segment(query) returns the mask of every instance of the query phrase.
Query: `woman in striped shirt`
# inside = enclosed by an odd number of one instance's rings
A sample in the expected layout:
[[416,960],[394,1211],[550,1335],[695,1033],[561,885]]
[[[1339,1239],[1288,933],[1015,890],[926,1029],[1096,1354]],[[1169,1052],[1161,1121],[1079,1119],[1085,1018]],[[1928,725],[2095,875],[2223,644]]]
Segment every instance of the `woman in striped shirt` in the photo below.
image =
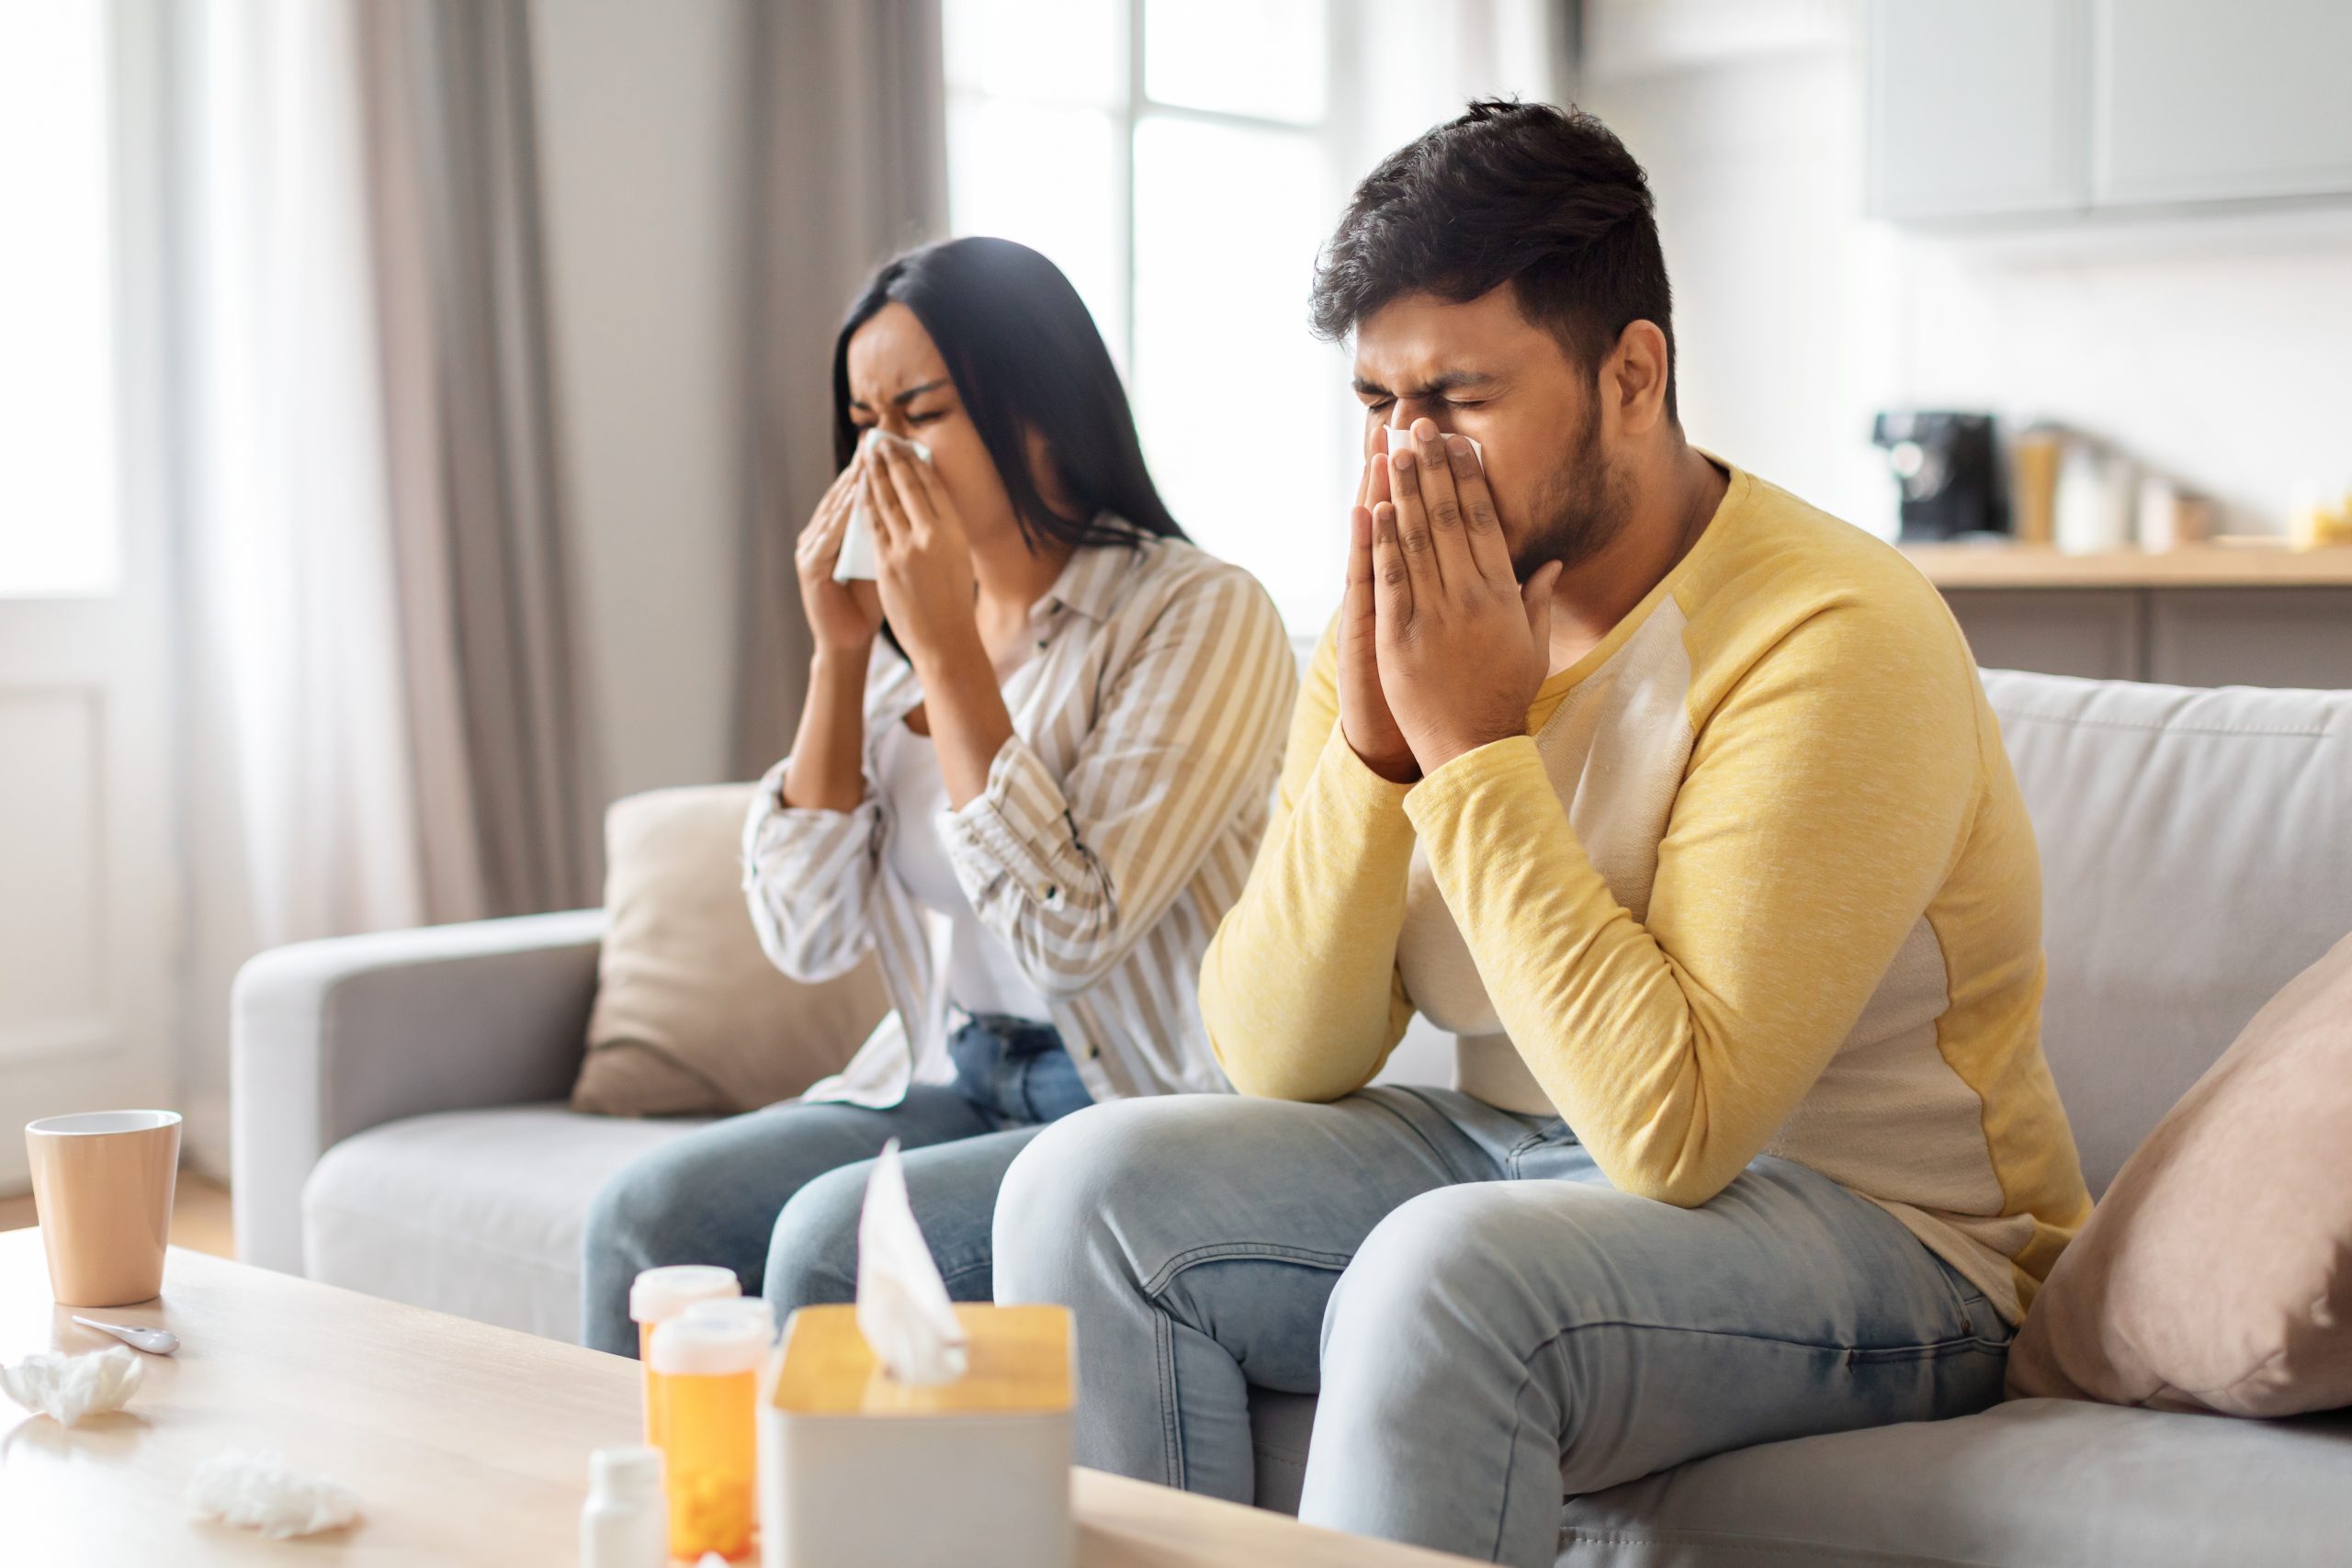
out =
[[[833,378],[839,478],[799,537],[797,567],[816,650],[793,753],[766,775],[744,831],[751,919],[778,967],[808,982],[842,974],[873,953],[895,1008],[843,1071],[795,1101],[719,1122],[662,1146],[623,1171],[598,1198],[587,1223],[583,1322],[590,1345],[633,1352],[626,1295],[637,1270],[673,1262],[723,1263],[763,1289],[778,1311],[853,1297],[855,1219],[868,1162],[893,1137],[903,1145],[913,1205],[955,1298],[989,1300],[994,1195],[1011,1160],[1043,1124],[1100,1099],[1226,1089],[1197,1012],[1196,977],[1209,938],[1240,890],[1262,829],[1296,678],[1280,618],[1254,579],[1190,546],[1151,482],[1116,371],[1080,297],[1050,260],[1001,239],[962,239],[922,248],[886,264],[851,310],[836,344]],[[870,525],[872,581],[835,580],[856,512]]]

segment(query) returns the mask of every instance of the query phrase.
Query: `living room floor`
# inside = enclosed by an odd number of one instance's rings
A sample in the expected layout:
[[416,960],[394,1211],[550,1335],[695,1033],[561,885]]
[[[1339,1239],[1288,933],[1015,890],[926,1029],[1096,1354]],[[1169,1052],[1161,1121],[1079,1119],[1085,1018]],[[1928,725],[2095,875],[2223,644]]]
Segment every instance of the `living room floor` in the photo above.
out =
[[[184,1170],[176,1182],[171,1235],[173,1245],[226,1258],[234,1258],[231,1200],[227,1189],[214,1180]],[[33,1197],[28,1195],[0,1199],[0,1232],[32,1226],[37,1221]]]

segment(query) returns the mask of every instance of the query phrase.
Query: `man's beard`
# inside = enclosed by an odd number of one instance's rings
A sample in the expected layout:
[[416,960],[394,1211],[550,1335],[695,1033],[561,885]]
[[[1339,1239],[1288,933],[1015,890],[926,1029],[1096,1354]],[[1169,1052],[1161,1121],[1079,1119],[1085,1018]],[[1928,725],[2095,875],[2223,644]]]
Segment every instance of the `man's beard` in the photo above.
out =
[[1545,562],[1556,559],[1571,570],[1597,554],[1623,531],[1632,509],[1629,487],[1609,464],[1600,451],[1599,394],[1596,387],[1585,406],[1583,422],[1574,446],[1539,486],[1532,503],[1530,525],[1511,551],[1514,574],[1522,583]]

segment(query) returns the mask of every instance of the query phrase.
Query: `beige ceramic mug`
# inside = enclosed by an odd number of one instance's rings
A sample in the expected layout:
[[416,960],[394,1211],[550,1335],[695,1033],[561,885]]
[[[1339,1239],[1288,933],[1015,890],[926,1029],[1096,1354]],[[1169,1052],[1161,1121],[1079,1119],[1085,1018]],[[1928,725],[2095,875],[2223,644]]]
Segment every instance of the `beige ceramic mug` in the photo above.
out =
[[35,1197],[54,1298],[61,1305],[111,1308],[151,1300],[161,1291],[181,1136],[181,1115],[173,1111],[142,1110],[91,1112],[47,1118],[28,1123],[26,1136]]

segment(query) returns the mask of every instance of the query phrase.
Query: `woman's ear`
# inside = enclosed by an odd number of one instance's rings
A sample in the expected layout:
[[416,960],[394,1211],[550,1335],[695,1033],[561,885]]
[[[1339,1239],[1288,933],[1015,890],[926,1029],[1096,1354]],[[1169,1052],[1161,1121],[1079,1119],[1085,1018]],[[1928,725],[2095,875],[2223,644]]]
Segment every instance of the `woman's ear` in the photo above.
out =
[[1039,429],[1030,425],[1023,430],[1023,445],[1032,480],[1041,499],[1051,511],[1064,517],[1075,515],[1077,506],[1056,459],[1050,444]]

